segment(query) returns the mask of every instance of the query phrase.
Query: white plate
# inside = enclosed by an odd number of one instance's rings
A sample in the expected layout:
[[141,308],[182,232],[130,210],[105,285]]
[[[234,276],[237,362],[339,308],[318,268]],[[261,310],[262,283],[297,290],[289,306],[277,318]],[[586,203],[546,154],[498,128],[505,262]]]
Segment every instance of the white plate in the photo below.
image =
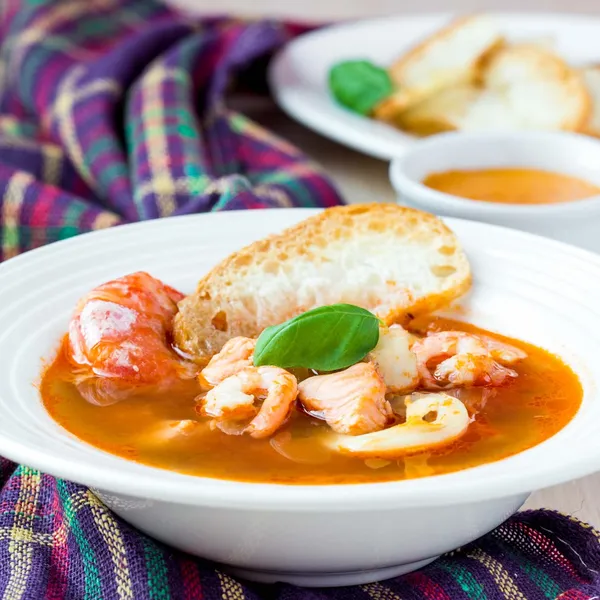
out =
[[[308,127],[323,135],[357,150],[381,159],[389,160],[402,154],[416,138],[385,124],[354,114],[335,103],[328,90],[327,80],[329,68],[339,60],[366,59],[386,67],[422,38],[436,31],[456,16],[450,13],[438,14],[388,17],[333,26],[304,35],[287,45],[272,61],[269,75],[272,92],[279,105],[292,117]],[[571,64],[600,63],[600,17],[542,13],[489,13],[497,19],[508,38],[514,40],[552,37],[557,53]]]
[[307,209],[230,212],[155,220],[83,235],[29,252],[0,265],[0,454],[53,475],[91,486],[108,506],[135,527],[182,550],[228,565],[245,578],[317,586],[365,583],[418,569],[439,555],[480,537],[517,511],[530,491],[596,472],[600,464],[600,400],[597,387],[600,376],[600,330],[596,324],[600,294],[600,257],[544,238],[484,224],[454,219],[445,220],[459,237],[471,261],[476,285],[465,304],[469,321],[538,344],[562,356],[577,372],[585,389],[582,407],[566,428],[538,446],[504,460],[445,475],[384,483],[320,486],[305,486],[243,483],[183,475],[122,459],[78,440],[53,421],[43,407],[36,386],[44,360],[50,359],[67,327],[75,302],[100,282],[142,269],[187,293],[193,290],[198,278],[229,253],[254,240],[287,227],[318,211]]
[[[180,217],[150,221],[87,234],[35,250],[0,264],[0,454],[60,476],[84,483],[127,493],[142,492],[150,497],[188,499],[210,498],[236,503],[238,491],[226,491],[243,484],[179,475],[127,461],[79,442],[52,421],[41,405],[35,383],[39,378],[43,362],[51,357],[65,331],[78,298],[98,284],[137,270],[145,270],[185,293],[191,293],[198,279],[227,255],[254,240],[278,231],[320,211],[313,209],[278,209],[272,210],[238,211]],[[572,362],[584,381],[587,393],[587,410],[600,414],[592,373],[600,379],[600,330],[588,326],[595,322],[600,296],[600,256],[536,236],[461,219],[444,219],[459,237],[470,259],[476,281],[469,302],[469,321],[548,348]],[[498,493],[498,484],[487,486],[485,472],[493,479],[507,477],[505,493],[534,489],[590,472],[586,458],[564,452],[553,464],[542,465],[525,480],[506,471],[506,461],[485,465],[475,481],[471,469],[446,476],[455,482],[444,494],[444,502],[461,501],[467,488],[470,498],[484,499]],[[273,486],[256,484],[248,486],[247,502],[256,493],[269,503],[301,497],[318,505],[345,496],[337,486]],[[423,491],[437,486],[435,477],[411,481],[408,490],[402,481],[378,485],[381,494],[396,504],[414,501],[437,503],[441,498],[423,498]],[[545,444],[551,446],[572,435],[570,426]],[[528,454],[539,452],[543,445],[508,460],[528,463]],[[571,471],[561,473],[556,463],[571,461]],[[600,457],[600,440],[594,436],[589,441]],[[373,493],[358,485],[354,498]],[[392,489],[399,486],[405,491],[397,498]],[[170,487],[161,486],[161,481],[178,482]]]

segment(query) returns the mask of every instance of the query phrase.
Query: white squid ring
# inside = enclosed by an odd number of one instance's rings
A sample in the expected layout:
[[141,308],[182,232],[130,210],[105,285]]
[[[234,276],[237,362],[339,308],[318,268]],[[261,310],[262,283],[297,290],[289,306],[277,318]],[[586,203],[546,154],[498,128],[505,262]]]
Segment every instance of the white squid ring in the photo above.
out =
[[[331,436],[327,445],[333,450],[366,458],[393,458],[418,451],[436,448],[453,442],[465,433],[471,421],[465,405],[459,400],[447,394],[446,393],[414,394],[405,400],[406,410],[406,422],[380,431],[355,436],[339,435]],[[436,417],[432,422],[423,419],[432,412],[436,412]]]

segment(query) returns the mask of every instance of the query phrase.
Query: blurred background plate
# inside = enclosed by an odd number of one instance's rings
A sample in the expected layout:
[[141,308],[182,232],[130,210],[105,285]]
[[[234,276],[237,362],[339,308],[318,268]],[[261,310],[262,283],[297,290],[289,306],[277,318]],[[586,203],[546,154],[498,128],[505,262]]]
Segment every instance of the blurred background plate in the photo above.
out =
[[[396,16],[331,26],[305,35],[287,45],[272,62],[269,77],[273,94],[280,107],[293,118],[322,135],[371,156],[386,160],[402,155],[416,138],[390,126],[355,114],[337,105],[330,96],[327,84],[328,71],[335,62],[350,59],[366,59],[386,67],[422,38],[433,33],[458,15],[450,13]],[[489,13],[498,21],[508,40],[549,39],[556,53],[573,66],[600,62],[600,16],[539,13]]]

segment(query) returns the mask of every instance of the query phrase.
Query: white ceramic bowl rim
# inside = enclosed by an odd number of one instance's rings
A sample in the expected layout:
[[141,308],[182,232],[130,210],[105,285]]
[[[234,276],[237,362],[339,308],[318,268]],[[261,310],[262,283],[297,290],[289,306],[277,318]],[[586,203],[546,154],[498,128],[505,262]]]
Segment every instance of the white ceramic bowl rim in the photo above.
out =
[[[440,210],[468,211],[469,216],[483,219],[501,215],[544,216],[575,216],[581,213],[589,214],[591,210],[600,213],[600,194],[572,202],[530,205],[494,203],[469,199],[435,190],[425,185],[419,180],[409,175],[407,167],[413,160],[421,160],[427,165],[427,155],[432,148],[445,149],[450,153],[457,147],[467,148],[483,141],[490,142],[498,141],[518,143],[524,141],[530,141],[552,147],[563,143],[578,144],[584,149],[590,149],[600,156],[600,141],[581,134],[566,132],[543,132],[530,131],[513,133],[471,132],[448,132],[434,135],[416,142],[401,156],[392,160],[389,169],[390,180],[395,189],[409,198],[426,198],[429,205],[438,206]],[[560,166],[555,171],[561,173]]]
[[[59,332],[64,330],[75,299],[93,281],[139,268],[150,268],[145,255],[164,257],[164,242],[177,239],[173,255],[153,273],[168,280],[170,269],[181,258],[190,256],[188,245],[204,236],[209,239],[207,251],[222,238],[229,241],[212,259],[213,263],[244,242],[283,228],[320,211],[306,209],[280,209],[268,211],[245,211],[179,217],[124,226],[84,235],[34,250],[0,265],[0,354],[4,357],[0,364],[0,404],[4,416],[0,423],[0,455],[54,475],[96,488],[136,497],[207,506],[239,506],[250,510],[311,511],[370,510],[387,507],[448,505],[509,496],[550,486],[592,473],[600,468],[600,438],[589,433],[590,419],[568,426],[546,442],[505,460],[446,475],[397,482],[322,486],[304,486],[246,483],[190,476],[133,463],[88,446],[61,430],[47,415],[27,442],[14,432],[29,426],[25,418],[15,418],[11,406],[25,414],[42,413],[37,392],[31,387],[32,379],[23,380],[22,373],[39,372],[41,355],[48,357],[49,349],[36,342],[34,316],[46,324],[46,312],[41,316],[39,304],[52,303],[51,294],[44,294],[40,273],[46,272],[51,281],[58,272],[69,273],[69,262],[81,268],[64,276],[56,306],[61,314],[50,322],[44,335],[58,341]],[[510,249],[516,248],[512,261],[518,261],[526,248],[531,255],[531,263],[554,281],[552,268],[558,257],[571,268],[564,269],[564,277],[600,281],[600,256],[555,241],[499,227],[456,219],[445,219],[462,239],[490,240],[495,260],[510,265]],[[576,311],[588,314],[600,300],[597,288],[567,287],[558,291],[587,303]],[[584,402],[589,410],[599,411],[595,382],[585,393],[594,397]],[[570,450],[556,454],[555,448],[572,448],[586,430],[584,454]],[[32,307],[24,326],[13,321],[26,304]],[[541,290],[540,307],[554,294],[562,303],[563,295]],[[91,280],[83,265],[97,267]],[[600,348],[600,337],[592,330],[595,348]],[[474,271],[476,278],[486,270],[479,263]],[[30,295],[17,294],[20,288],[32,290]],[[94,259],[117,262],[96,264]],[[549,461],[548,443],[554,450]],[[38,355],[27,354],[32,347]],[[195,272],[194,281],[202,274]]]

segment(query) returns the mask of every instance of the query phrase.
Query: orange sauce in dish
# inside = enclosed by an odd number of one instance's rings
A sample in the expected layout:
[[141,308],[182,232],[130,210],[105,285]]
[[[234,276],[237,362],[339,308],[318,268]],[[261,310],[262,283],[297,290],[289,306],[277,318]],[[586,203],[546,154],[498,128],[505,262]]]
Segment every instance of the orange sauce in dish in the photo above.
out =
[[478,170],[454,170],[430,174],[423,180],[423,184],[434,190],[464,198],[494,203],[531,205],[569,202],[584,199],[600,194],[600,187],[579,178],[547,171],[532,169],[497,168]]
[[[246,435],[228,435],[209,426],[209,420],[195,412],[195,398],[199,392],[196,382],[190,382],[177,393],[145,395],[106,406],[92,405],[81,396],[73,384],[74,371],[62,350],[44,373],[40,388],[44,406],[59,424],[85,442],[112,454],[148,465],[192,475],[247,482],[298,484],[342,484],[392,481],[453,472],[499,460],[535,446],[555,434],[571,420],[579,408],[584,393],[576,374],[557,357],[537,347],[483,331],[471,325],[451,320],[430,317],[413,323],[412,330],[420,334],[428,330],[458,330],[486,334],[526,350],[528,357],[514,367],[520,376],[507,385],[487,392],[480,388],[455,391],[475,418],[465,435],[452,445],[393,460],[366,460],[334,452],[323,447],[318,441],[328,434],[329,426],[296,409],[287,424],[270,439],[255,439]],[[177,429],[178,420],[193,420],[201,423],[190,431]]]

